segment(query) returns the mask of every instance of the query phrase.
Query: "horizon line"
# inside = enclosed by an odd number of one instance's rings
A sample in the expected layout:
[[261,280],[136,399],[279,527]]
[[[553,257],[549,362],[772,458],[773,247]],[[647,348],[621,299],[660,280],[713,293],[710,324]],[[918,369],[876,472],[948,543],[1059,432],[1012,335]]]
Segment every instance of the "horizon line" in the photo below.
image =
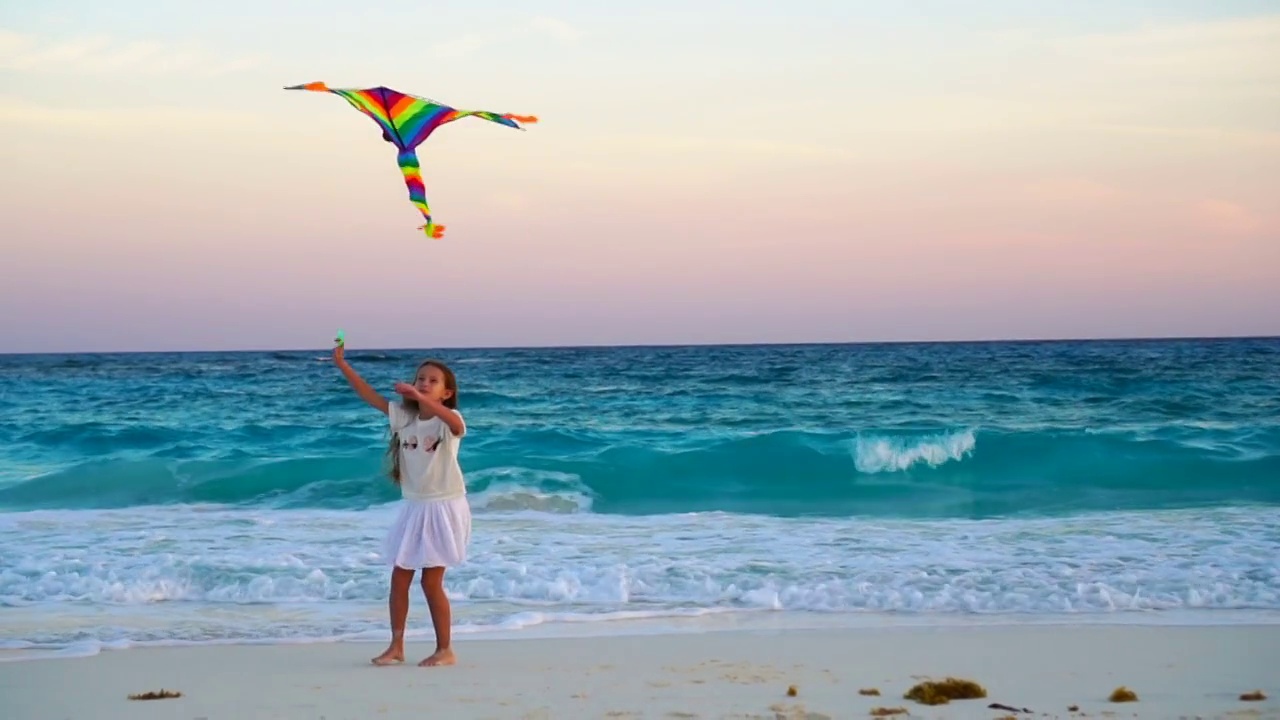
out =
[[[1110,336],[991,338],[922,340],[853,340],[753,342],[652,343],[509,345],[405,346],[361,346],[356,351],[398,352],[424,350],[469,351],[583,350],[714,348],[878,346],[891,345],[952,345],[1070,343],[1180,342],[1201,341],[1280,340],[1280,334],[1226,335]],[[0,352],[0,357],[19,357],[68,355],[218,354],[259,353],[332,352],[333,345],[320,347],[212,349],[34,351]]]

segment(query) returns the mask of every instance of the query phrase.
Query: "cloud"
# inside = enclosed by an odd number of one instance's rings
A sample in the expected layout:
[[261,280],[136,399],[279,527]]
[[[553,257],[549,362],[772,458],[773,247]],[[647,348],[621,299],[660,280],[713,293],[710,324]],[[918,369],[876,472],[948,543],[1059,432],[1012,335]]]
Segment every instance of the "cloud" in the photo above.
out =
[[667,134],[625,133],[610,133],[583,139],[580,143],[590,143],[594,152],[629,153],[654,158],[653,153],[701,153],[737,156],[747,155],[800,160],[842,161],[856,159],[859,155],[839,147],[797,142],[785,142],[746,137],[719,137]]
[[88,74],[125,73],[143,75],[176,74],[214,76],[246,70],[257,65],[257,58],[246,56],[230,58],[222,57],[187,43],[178,45],[144,41],[120,41],[104,35],[86,36],[55,40],[0,29],[0,71]]
[[581,33],[567,22],[552,18],[535,18],[528,24],[529,30],[543,33],[563,42],[573,42],[580,38]]
[[1114,106],[1131,104],[1135,97],[1148,101],[1157,98],[1212,105],[1228,102],[1273,103],[1276,97],[1276,83],[1280,81],[1280,14],[1244,18],[1152,25],[1124,31],[1061,36],[1046,32],[1008,33],[994,41],[989,55],[993,61],[1016,54],[1026,57],[1036,72],[1026,77],[1037,92],[1050,92],[1062,97],[1104,99]]
[[575,43],[581,36],[580,32],[567,22],[552,18],[538,17],[523,24],[487,32],[465,34],[455,39],[435,45],[433,49],[437,55],[448,57],[458,57],[523,38],[534,36],[546,37],[563,44]]
[[[983,36],[987,43],[976,53],[979,65],[991,80],[983,80],[972,67],[970,83],[985,90],[968,93],[975,99],[991,99],[991,108],[975,108],[974,116],[1004,123],[1006,128],[1051,127],[1148,140],[1167,138],[1194,143],[1196,147],[1273,152],[1280,147],[1280,132],[1276,132],[1274,111],[1280,101],[1280,14],[1217,20],[1155,23],[1118,31],[1068,35],[1053,29],[1018,29]],[[924,107],[915,116],[932,123],[941,112],[926,113]],[[943,122],[954,123],[955,110],[947,108]]]
[[1106,63],[1110,67],[1185,79],[1210,79],[1237,80],[1243,77],[1256,80],[1280,78],[1280,14],[1257,17],[1153,26],[1123,33],[1091,34],[1062,39],[1052,44],[1055,49],[1072,59],[1091,59]]
[[1225,143],[1258,150],[1280,150],[1280,132],[1274,132],[1218,127],[1171,127],[1156,125],[1103,123],[1090,125],[1092,128],[1108,133],[1193,140],[1206,140],[1221,145]]
[[1023,197],[1028,200],[1091,212],[1107,209],[1128,208],[1131,218],[1142,208],[1175,208],[1174,222],[1198,228],[1202,232],[1217,238],[1251,238],[1261,235],[1268,228],[1267,219],[1245,205],[1235,201],[1219,198],[1189,197],[1185,194],[1164,192],[1148,187],[1130,189],[1083,178],[1049,178],[1023,185]]
[[1193,216],[1203,228],[1216,234],[1235,237],[1249,237],[1256,233],[1263,225],[1261,219],[1247,207],[1235,202],[1212,198],[1198,201],[1191,206]]

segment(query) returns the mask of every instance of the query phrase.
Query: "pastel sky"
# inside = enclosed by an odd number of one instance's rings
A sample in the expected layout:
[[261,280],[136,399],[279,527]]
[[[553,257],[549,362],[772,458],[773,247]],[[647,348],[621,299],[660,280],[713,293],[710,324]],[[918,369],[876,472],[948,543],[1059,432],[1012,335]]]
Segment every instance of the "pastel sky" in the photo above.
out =
[[[694,0],[609,3],[578,0],[427,2],[420,0],[221,0],[215,2],[45,0],[0,5],[0,352],[326,347],[339,326],[357,347],[421,347],[1280,334],[1280,7],[1272,0],[970,0]],[[420,149],[428,196],[446,239],[424,239],[393,159],[375,126],[336,97],[281,89],[317,79],[338,87],[386,85],[462,107],[538,115],[525,133],[477,120],[446,125]]]

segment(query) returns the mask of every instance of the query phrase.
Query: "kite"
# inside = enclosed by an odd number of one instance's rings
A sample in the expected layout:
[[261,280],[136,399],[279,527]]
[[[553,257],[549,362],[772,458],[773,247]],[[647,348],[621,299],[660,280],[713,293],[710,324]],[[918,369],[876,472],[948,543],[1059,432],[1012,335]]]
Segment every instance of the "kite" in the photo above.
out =
[[434,222],[426,198],[416,148],[439,126],[465,117],[472,116],[524,131],[521,123],[531,124],[538,122],[536,117],[476,110],[459,110],[433,100],[399,92],[382,86],[362,89],[347,89],[329,88],[324,82],[313,82],[305,84],[285,87],[286,90],[304,90],[316,92],[328,92],[342,97],[356,109],[373,119],[381,127],[383,139],[397,147],[397,160],[412,203],[421,213],[426,223],[419,227],[429,238],[443,238],[445,227]]

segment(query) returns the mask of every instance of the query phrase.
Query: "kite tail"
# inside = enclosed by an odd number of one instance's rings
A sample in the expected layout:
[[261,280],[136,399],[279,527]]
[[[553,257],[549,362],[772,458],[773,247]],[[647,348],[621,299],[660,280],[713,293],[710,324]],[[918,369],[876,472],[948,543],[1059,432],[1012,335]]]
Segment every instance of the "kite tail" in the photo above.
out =
[[398,154],[397,161],[402,173],[409,195],[410,200],[419,210],[427,222],[418,229],[423,230],[427,236],[436,239],[442,238],[446,227],[434,223],[432,219],[429,206],[426,200],[424,184],[421,177],[419,161],[414,150],[403,150]]

